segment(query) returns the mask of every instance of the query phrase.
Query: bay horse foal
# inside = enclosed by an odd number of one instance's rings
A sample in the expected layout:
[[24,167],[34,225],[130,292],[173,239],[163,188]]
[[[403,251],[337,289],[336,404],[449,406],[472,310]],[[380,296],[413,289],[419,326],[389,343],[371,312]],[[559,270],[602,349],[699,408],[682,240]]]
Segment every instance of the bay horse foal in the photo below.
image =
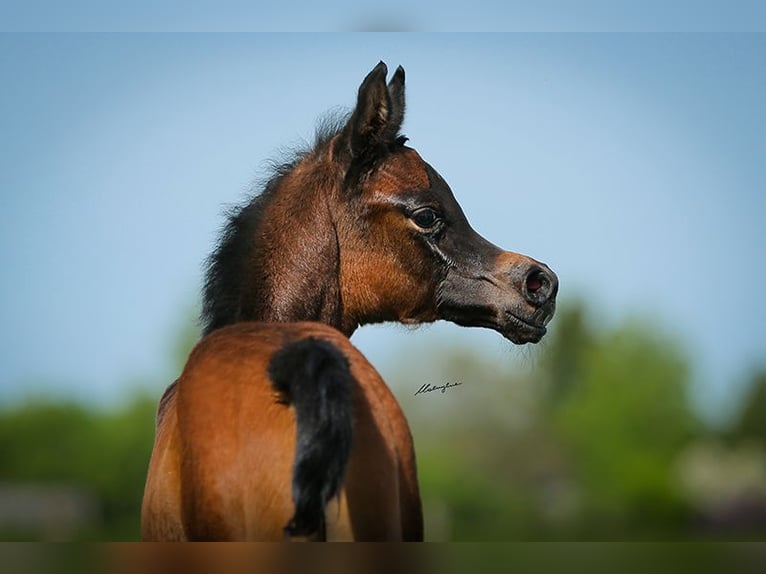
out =
[[540,341],[554,312],[558,278],[547,266],[525,256],[502,250],[480,237],[470,226],[444,179],[399,134],[404,115],[404,71],[400,66],[386,84],[387,68],[381,61],[359,87],[356,108],[345,123],[320,134],[315,145],[278,170],[260,195],[230,217],[217,249],[210,258],[204,296],[205,336],[192,352],[181,375],[163,396],[157,416],[157,431],[142,507],[142,535],[148,540],[280,540],[285,536],[329,540],[422,540],[423,526],[413,446],[407,421],[383,379],[347,339],[359,325],[385,321],[419,323],[445,319],[461,325],[492,328],[516,344]]

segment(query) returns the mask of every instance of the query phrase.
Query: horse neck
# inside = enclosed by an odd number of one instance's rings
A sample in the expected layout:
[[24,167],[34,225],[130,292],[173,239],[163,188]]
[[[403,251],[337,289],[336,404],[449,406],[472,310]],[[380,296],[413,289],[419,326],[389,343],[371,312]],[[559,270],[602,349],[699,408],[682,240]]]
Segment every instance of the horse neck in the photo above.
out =
[[241,320],[276,322],[316,321],[335,327],[350,337],[357,324],[344,313],[340,287],[340,250],[331,203],[334,199],[336,180],[331,170],[311,172],[305,175],[297,170],[287,176],[272,200],[268,203],[252,243],[254,247],[247,265],[241,292]]

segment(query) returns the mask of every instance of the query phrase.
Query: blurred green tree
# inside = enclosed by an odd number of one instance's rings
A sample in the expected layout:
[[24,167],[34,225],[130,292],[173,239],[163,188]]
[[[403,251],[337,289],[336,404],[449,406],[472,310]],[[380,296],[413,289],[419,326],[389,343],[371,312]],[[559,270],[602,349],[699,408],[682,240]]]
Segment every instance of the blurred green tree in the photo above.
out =
[[749,439],[762,443],[766,443],[766,370],[759,370],[752,374],[749,389],[738,417],[733,426],[733,437],[738,440]]
[[424,499],[438,518],[432,538],[456,540],[483,540],[568,538],[605,539],[680,536],[689,523],[689,509],[679,488],[673,465],[677,456],[702,428],[688,403],[689,368],[681,345],[656,330],[654,326],[630,320],[597,331],[589,326],[589,312],[577,302],[561,307],[535,368],[528,372],[509,361],[505,366],[478,353],[444,349],[431,359],[418,352],[421,364],[432,361],[440,378],[477,382],[469,387],[449,391],[452,398],[436,401],[404,401],[416,441]]
[[[110,411],[68,403],[59,404],[38,399],[0,414],[0,481],[8,485],[33,485],[40,489],[71,487],[93,495],[98,502],[99,519],[90,530],[77,534],[87,539],[133,540],[138,538],[138,517],[146,472],[154,434],[153,425],[156,401],[145,394],[137,394],[125,405]],[[44,537],[45,531],[29,531],[9,534],[24,539]]]
[[650,324],[628,320],[598,335],[587,332],[582,320],[583,310],[576,307],[565,311],[560,318],[564,328],[554,334],[550,352],[544,357],[542,368],[556,399],[546,414],[578,486],[582,515],[574,533],[579,536],[618,538],[626,536],[671,536],[682,531],[690,517],[672,469],[676,457],[703,428],[689,405],[689,366],[679,344]]

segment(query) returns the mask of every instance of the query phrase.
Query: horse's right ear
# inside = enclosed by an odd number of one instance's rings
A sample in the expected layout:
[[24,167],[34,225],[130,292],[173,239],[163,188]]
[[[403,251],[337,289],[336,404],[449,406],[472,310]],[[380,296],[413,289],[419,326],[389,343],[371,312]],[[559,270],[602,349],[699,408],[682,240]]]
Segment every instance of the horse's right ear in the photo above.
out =
[[395,73],[390,85],[386,85],[387,66],[381,61],[366,77],[359,88],[356,107],[348,122],[344,131],[344,138],[353,159],[369,159],[384,146],[387,146],[395,140],[403,119],[404,105],[404,71],[400,66]]

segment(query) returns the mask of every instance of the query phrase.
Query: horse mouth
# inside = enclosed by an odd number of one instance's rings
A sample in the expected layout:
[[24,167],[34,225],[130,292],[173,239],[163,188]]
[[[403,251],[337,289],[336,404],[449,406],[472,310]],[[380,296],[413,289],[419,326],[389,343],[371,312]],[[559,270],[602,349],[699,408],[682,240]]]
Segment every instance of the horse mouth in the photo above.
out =
[[509,311],[505,312],[505,323],[500,331],[503,336],[515,344],[538,343],[547,332],[547,328],[543,325],[530,322],[517,316]]

